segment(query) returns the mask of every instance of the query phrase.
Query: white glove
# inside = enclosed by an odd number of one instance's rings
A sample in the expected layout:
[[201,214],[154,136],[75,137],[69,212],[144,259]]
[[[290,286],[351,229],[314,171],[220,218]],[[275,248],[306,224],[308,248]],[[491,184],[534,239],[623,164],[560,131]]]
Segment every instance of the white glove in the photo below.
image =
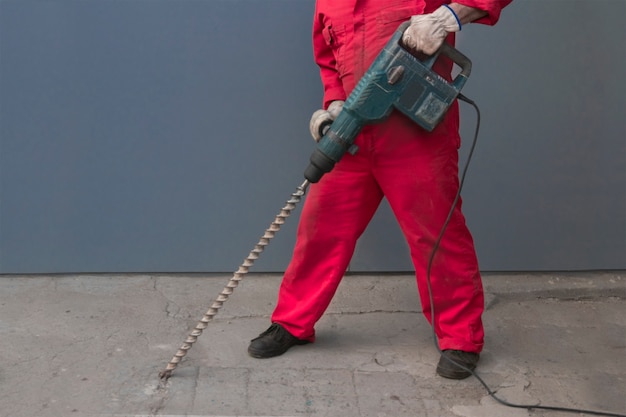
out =
[[332,123],[340,113],[342,109],[344,104],[344,100],[337,100],[333,102],[332,101],[327,110],[320,109],[314,112],[311,118],[310,123],[310,132],[314,140],[317,142],[321,139],[322,135],[321,129],[325,124]]
[[434,54],[439,48],[447,36],[451,32],[456,32],[461,30],[461,24],[456,15],[448,6],[443,5],[434,12],[430,14],[412,16],[410,20],[410,24],[403,34],[402,40],[405,46],[412,49],[416,52],[422,52],[428,55]]

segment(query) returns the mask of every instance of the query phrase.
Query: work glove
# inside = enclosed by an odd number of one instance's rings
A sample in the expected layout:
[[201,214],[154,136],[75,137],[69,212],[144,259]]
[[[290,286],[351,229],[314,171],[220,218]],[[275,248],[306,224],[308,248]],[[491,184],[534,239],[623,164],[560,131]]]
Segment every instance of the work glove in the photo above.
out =
[[315,142],[319,141],[323,135],[322,131],[325,126],[332,123],[340,113],[342,109],[344,104],[344,100],[338,100],[331,102],[327,110],[321,109],[314,112],[311,118],[310,123],[310,132]]
[[403,34],[402,40],[404,45],[418,53],[421,52],[427,55],[432,55],[438,50],[450,32],[456,32],[461,30],[461,25],[460,21],[452,9],[446,5],[442,5],[437,10],[430,14],[412,16],[408,27]]

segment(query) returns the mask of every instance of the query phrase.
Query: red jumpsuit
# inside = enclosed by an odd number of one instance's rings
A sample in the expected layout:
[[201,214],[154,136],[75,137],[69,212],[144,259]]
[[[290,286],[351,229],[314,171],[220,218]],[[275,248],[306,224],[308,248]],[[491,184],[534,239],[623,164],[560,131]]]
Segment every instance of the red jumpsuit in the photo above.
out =
[[[458,108],[455,104],[436,129],[430,134],[398,112],[393,112],[385,122],[365,127],[355,141],[360,150],[354,155],[346,154],[319,183],[311,185],[303,207],[293,257],[284,275],[272,321],[280,324],[297,338],[313,341],[315,336],[314,326],[328,306],[349,264],[357,242],[376,211],[383,197],[387,199],[408,243],[417,281],[423,314],[434,326],[441,350],[452,349],[478,353],[482,350],[484,333],[481,318],[484,306],[483,291],[473,240],[466,226],[459,201],[432,265],[431,278],[436,321],[432,322],[426,275],[428,259],[458,189],[458,149],[460,142],[458,131]],[[414,15],[434,12],[444,1],[437,0],[317,0],[313,27],[313,43],[315,59],[320,68],[324,91],[324,109],[333,101],[345,99],[399,25]],[[488,11],[489,15],[478,22],[494,25],[501,9],[512,0],[460,0],[456,2]],[[451,63],[439,62],[434,65],[437,72],[450,79]],[[455,41],[451,34],[447,42]]]

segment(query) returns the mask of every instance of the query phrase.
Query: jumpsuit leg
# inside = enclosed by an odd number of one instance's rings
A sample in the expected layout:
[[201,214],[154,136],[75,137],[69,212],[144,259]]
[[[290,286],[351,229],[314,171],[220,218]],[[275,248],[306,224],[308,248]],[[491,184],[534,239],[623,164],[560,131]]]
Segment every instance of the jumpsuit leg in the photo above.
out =
[[[435,135],[416,137],[412,126],[406,126],[407,120],[398,115],[392,117],[388,124],[381,125],[378,130],[373,171],[399,223],[409,245],[422,306],[423,313],[429,322],[433,324],[427,281],[427,266],[429,257],[450,209],[459,186],[458,171],[458,133],[445,131],[445,125],[437,130]],[[435,308],[434,328],[441,350],[453,349],[479,353],[483,346],[484,332],[481,319],[484,308],[483,290],[472,237],[466,225],[459,200],[432,264],[430,280]]]
[[286,330],[299,339],[313,341],[315,336],[314,326],[326,310],[337,288],[347,269],[357,242],[382,200],[382,192],[372,176],[366,149],[361,145],[362,149],[355,155],[346,154],[336,165],[332,171],[324,176],[319,183],[310,185],[303,207],[297,233],[297,238],[292,259],[284,274],[278,296],[277,304],[271,318],[271,322],[281,324]]

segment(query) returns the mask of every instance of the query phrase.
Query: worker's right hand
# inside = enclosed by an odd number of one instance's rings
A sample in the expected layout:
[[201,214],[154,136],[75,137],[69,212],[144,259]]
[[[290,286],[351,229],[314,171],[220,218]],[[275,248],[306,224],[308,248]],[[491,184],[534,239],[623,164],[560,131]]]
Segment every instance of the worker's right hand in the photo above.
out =
[[456,14],[448,5],[443,5],[432,13],[423,15],[412,16],[408,27],[403,34],[402,41],[409,48],[418,53],[423,53],[427,55],[432,55],[438,50],[450,32],[456,32],[461,30],[461,23]]
[[334,121],[341,111],[344,104],[344,100],[338,100],[331,102],[327,110],[321,109],[314,112],[311,118],[310,123],[310,132],[316,143],[322,138],[323,134],[322,130],[325,126],[330,124]]

